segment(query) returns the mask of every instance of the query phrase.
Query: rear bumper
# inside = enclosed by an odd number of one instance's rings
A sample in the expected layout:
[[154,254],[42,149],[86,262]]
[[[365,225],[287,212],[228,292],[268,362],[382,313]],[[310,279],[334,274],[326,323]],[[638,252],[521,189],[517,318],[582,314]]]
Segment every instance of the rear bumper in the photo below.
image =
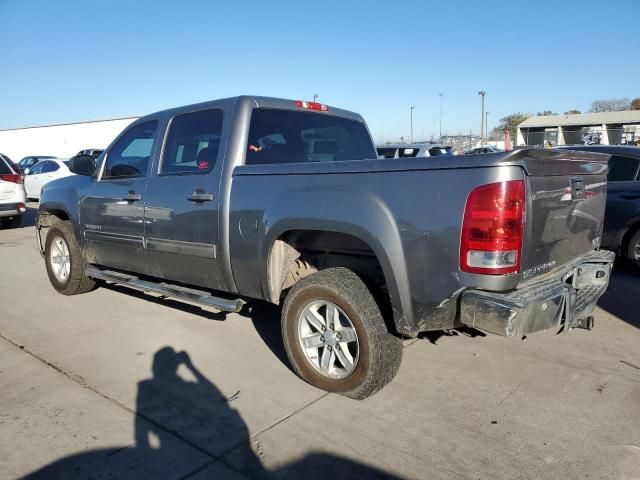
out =
[[17,216],[18,215],[22,215],[26,210],[24,203],[10,203],[6,204],[0,204],[0,218]]
[[460,302],[460,319],[463,324],[503,336],[521,336],[531,333],[554,328],[566,330],[581,324],[580,320],[590,315],[594,309],[599,298],[607,288],[615,253],[604,250],[592,252],[578,259],[552,278],[530,284],[507,293],[467,290],[462,294]]

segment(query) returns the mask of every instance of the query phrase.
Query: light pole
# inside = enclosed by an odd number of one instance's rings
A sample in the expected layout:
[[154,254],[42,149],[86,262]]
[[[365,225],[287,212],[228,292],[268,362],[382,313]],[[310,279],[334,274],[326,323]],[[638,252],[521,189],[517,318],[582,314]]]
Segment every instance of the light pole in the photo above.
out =
[[436,130],[436,120],[434,117],[433,122],[433,135],[432,139],[434,143],[435,142]]
[[488,141],[488,119],[489,111],[485,112],[485,137]]
[[414,106],[410,106],[410,143],[413,143],[413,111],[415,107]]
[[481,119],[480,140],[480,146],[484,145],[483,144],[484,120],[485,122],[484,105],[486,91],[481,90],[477,94],[481,96]]
[[313,102],[317,102],[316,101],[319,96],[318,94],[314,94],[313,97]]
[[442,119],[443,99],[443,93],[439,93],[440,99],[440,110],[439,129],[439,134],[440,140],[439,140],[441,143],[442,135]]

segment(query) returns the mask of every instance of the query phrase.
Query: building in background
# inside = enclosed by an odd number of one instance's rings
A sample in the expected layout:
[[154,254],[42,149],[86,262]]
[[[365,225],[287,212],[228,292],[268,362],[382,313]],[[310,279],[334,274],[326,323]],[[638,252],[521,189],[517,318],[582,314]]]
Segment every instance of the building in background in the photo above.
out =
[[580,114],[539,116],[532,116],[517,126],[517,132],[516,145],[563,145],[586,144],[635,145],[640,141],[640,111],[617,111]]
[[16,162],[25,156],[36,155],[49,155],[64,158],[71,157],[81,150],[91,148],[105,149],[116,136],[126,127],[139,117],[128,117],[113,119],[51,125],[0,130],[0,153],[6,154]]

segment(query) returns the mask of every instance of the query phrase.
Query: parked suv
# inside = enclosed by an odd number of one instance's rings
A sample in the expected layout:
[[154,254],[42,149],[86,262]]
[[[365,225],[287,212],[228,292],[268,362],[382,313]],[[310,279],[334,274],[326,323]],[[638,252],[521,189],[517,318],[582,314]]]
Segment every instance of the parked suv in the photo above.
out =
[[22,221],[22,216],[26,210],[25,204],[26,200],[22,176],[16,167],[2,155],[0,155],[0,224],[4,227],[17,227],[21,225]]
[[394,158],[417,157],[429,157],[445,155],[455,155],[452,147],[440,144],[424,143],[415,143],[411,144],[395,144],[379,145],[376,147],[377,153],[379,158]]

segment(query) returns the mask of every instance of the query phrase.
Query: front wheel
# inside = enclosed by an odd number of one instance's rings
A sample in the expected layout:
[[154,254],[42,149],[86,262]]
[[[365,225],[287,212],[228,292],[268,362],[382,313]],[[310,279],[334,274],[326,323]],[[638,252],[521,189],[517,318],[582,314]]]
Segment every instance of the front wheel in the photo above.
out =
[[631,237],[627,246],[627,258],[636,268],[640,268],[640,229]]
[[59,293],[66,295],[73,295],[87,292],[95,288],[95,282],[85,275],[85,266],[80,247],[75,237],[70,223],[66,221],[60,221],[52,226],[48,231],[45,244],[45,257],[47,273],[51,284]]
[[286,297],[282,313],[282,332],[288,357],[296,373],[307,382],[321,389],[356,399],[363,399],[373,395],[393,379],[399,368],[402,357],[402,345],[400,340],[388,331],[379,309],[370,291],[355,273],[345,268],[331,268],[305,277],[293,287]]

